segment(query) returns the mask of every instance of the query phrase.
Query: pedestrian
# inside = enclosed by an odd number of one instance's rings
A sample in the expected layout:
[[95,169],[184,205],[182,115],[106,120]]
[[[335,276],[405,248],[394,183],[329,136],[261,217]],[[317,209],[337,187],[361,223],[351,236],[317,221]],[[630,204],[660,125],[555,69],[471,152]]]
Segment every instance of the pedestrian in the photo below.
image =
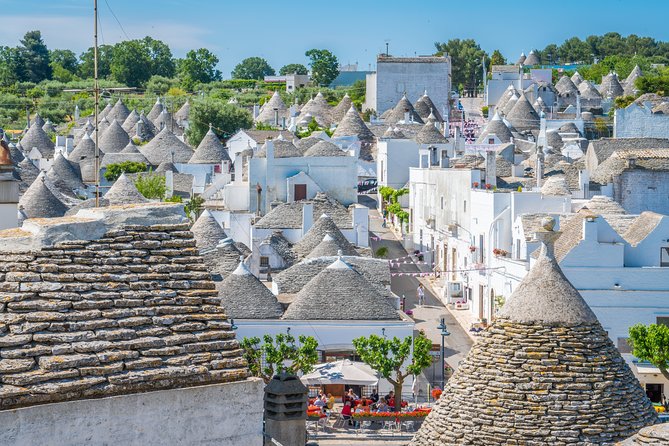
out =
[[425,298],[424,291],[424,287],[422,283],[420,284],[419,285],[417,291],[418,302],[418,306],[423,306],[424,304],[424,296]]
[[385,216],[384,215],[382,226],[384,228],[388,227],[387,226],[387,220]]

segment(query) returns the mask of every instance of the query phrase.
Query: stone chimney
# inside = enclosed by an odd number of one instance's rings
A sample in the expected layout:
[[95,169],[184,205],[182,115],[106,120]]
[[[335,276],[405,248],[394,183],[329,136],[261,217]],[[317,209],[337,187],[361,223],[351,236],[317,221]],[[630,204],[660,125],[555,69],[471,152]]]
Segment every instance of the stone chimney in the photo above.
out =
[[273,445],[272,439],[283,445],[305,445],[306,431],[306,418],[308,389],[301,382],[299,378],[293,375],[283,373],[274,376],[265,388],[264,404],[265,434],[271,438],[266,438],[264,444],[268,446]]

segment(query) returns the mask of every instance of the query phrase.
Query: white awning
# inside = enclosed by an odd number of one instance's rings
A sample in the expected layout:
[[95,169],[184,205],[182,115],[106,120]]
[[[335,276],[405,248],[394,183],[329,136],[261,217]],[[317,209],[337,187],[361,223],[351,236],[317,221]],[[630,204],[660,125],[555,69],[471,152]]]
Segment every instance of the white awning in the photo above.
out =
[[339,361],[316,365],[314,370],[310,373],[305,375],[300,378],[303,383],[309,385],[343,384],[356,385],[378,385],[378,378],[376,372],[367,365],[360,362],[354,362],[347,359]]
[[634,364],[636,367],[637,373],[642,374],[661,374],[661,371],[656,367],[651,364],[640,363],[636,363]]

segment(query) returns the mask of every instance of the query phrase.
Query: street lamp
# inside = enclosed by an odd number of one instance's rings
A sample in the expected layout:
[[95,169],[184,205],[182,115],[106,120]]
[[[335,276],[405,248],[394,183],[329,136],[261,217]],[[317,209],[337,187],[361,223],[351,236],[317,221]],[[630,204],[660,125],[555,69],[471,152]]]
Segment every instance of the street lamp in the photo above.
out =
[[445,337],[450,335],[450,332],[448,332],[447,326],[445,323],[445,319],[441,317],[440,323],[437,328],[440,330],[441,340],[441,388],[443,392],[445,385]]

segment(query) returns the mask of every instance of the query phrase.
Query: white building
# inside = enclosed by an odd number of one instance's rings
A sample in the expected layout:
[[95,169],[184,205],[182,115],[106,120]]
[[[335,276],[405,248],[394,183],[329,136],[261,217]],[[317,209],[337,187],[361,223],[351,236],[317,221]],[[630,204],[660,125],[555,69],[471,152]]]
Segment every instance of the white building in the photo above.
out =
[[448,112],[451,89],[451,60],[449,56],[438,57],[434,56],[402,57],[389,56],[382,54],[377,57],[377,71],[366,76],[366,101],[362,109],[374,109],[379,117],[387,110],[393,108],[404,94],[413,100],[420,98],[427,89],[431,98],[438,110],[444,117],[448,116]]
[[615,110],[614,117],[613,134],[614,138],[637,138],[642,137],[665,138],[669,138],[669,103],[667,102],[655,106],[650,102],[645,102],[641,105],[634,102],[627,107]]

